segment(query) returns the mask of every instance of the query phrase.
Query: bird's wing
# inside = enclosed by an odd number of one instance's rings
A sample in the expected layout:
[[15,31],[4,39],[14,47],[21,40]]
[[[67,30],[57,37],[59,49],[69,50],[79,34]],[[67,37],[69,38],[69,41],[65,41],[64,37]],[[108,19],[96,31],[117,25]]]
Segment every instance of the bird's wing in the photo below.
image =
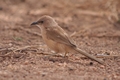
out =
[[54,41],[62,44],[66,44],[67,45],[76,47],[70,40],[70,39],[67,34],[62,28],[58,26],[59,27],[52,27],[51,29],[51,27],[47,29],[47,30],[46,34],[48,39],[52,39]]

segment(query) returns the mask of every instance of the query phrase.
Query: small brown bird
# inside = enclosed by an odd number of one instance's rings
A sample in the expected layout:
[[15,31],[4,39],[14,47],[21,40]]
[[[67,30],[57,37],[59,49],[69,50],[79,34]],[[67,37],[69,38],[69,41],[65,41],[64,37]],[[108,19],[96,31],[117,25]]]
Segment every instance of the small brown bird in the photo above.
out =
[[48,16],[44,15],[46,16],[39,17],[41,18],[37,21],[32,23],[31,25],[35,25],[39,27],[41,30],[42,37],[44,41],[50,49],[54,50],[56,53],[63,53],[64,51],[65,55],[70,52],[79,53],[90,58],[91,59],[92,59],[102,64],[104,63],[103,61],[99,59],[94,56],[92,56],[92,55],[85,52],[78,48],[77,47],[76,45],[72,43],[70,38],[67,34],[57,23],[52,17]]

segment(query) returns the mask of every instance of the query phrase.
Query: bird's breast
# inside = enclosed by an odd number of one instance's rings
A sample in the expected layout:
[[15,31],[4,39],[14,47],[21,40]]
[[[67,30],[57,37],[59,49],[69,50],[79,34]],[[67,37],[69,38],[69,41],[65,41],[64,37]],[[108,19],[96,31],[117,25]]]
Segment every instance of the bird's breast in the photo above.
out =
[[61,53],[66,52],[65,49],[66,51],[65,45],[52,40],[48,38],[46,34],[42,33],[42,37],[44,41],[49,48],[53,50],[57,53]]

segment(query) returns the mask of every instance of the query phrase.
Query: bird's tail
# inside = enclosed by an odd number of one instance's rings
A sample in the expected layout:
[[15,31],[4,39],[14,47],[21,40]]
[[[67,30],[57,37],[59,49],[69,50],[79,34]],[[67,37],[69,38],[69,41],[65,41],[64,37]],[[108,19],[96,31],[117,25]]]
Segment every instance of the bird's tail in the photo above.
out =
[[79,53],[85,56],[90,58],[91,59],[96,61],[102,64],[104,64],[103,60],[101,60],[97,58],[96,57],[91,55],[91,54],[85,52],[78,48],[74,48],[74,51],[77,53]]

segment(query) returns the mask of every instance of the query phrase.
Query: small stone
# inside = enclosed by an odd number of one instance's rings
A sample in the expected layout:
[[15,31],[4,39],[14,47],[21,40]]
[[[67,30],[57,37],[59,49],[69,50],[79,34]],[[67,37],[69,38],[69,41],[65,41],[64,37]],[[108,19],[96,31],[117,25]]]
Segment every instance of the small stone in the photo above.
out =
[[93,64],[93,62],[90,62],[91,67]]
[[10,43],[7,45],[11,46],[14,44]]
[[29,63],[29,61],[25,61],[24,64],[24,65],[28,65]]
[[19,58],[23,55],[19,54],[16,54],[12,57],[17,58]]
[[99,67],[103,69],[103,68],[106,66],[102,65]]

